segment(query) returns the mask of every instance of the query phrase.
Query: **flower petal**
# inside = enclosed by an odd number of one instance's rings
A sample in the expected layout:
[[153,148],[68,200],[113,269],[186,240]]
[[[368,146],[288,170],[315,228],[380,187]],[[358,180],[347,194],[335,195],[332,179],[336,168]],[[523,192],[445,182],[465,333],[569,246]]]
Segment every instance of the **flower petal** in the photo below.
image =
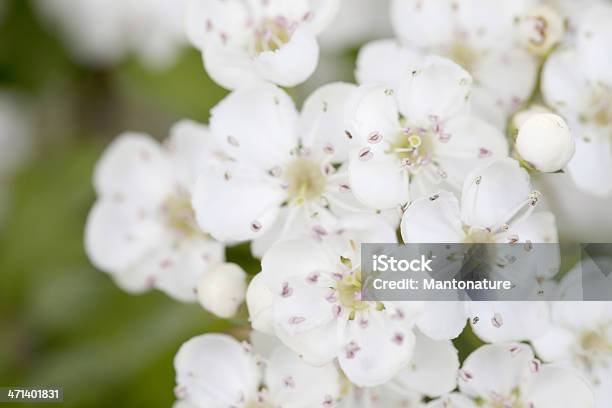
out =
[[433,339],[441,340],[452,339],[458,337],[465,327],[468,316],[467,306],[465,302],[435,301],[427,304],[423,309],[416,323],[418,328],[427,336]]
[[472,227],[485,228],[493,228],[509,221],[522,208],[528,204],[532,188],[528,173],[513,159],[508,158],[497,160],[476,169],[467,176],[463,188],[461,207],[461,217],[464,223]]
[[278,214],[280,206],[286,194],[280,187],[269,182],[269,176],[257,169],[251,170],[251,174],[247,174],[251,169],[228,165],[222,168],[209,170],[200,175],[194,191],[192,202],[198,224],[202,230],[210,234],[219,241],[238,241],[251,239],[263,233],[272,226]]
[[595,130],[592,132],[584,132],[589,136],[594,135],[588,140],[578,136],[575,140],[576,146],[574,155],[567,166],[568,173],[578,188],[591,194],[599,196],[608,196],[612,191],[612,139],[602,131]]
[[254,60],[255,68],[261,77],[266,80],[275,83],[284,87],[292,87],[302,83],[313,74],[317,66],[319,55],[319,47],[313,32],[308,27],[298,27],[293,34],[288,42],[276,50],[261,52]]
[[528,368],[528,364],[534,357],[530,347],[521,343],[511,344],[486,345],[482,346],[470,354],[463,363],[462,370],[464,374],[459,381],[459,388],[463,393],[473,397],[481,397],[487,400],[493,395],[510,395],[513,390],[520,385],[521,380]]
[[402,218],[401,227],[401,231],[402,237],[405,243],[448,243],[461,242],[466,235],[463,233],[459,210],[459,203],[453,194],[448,192],[443,191],[429,198],[421,198],[413,202],[406,210]]
[[241,400],[249,400],[255,396],[258,390],[260,373],[255,361],[236,340],[227,335],[215,334],[207,334],[192,338],[182,345],[175,357],[174,362],[177,386],[176,393],[186,400],[198,406],[223,407],[235,405]]
[[565,368],[543,365],[537,373],[530,373],[529,377],[521,390],[524,400],[539,408],[563,408],[578,407],[591,408],[595,407],[595,402],[593,393],[586,381],[575,372]]
[[411,330],[386,318],[379,312],[367,314],[368,324],[364,326],[355,320],[348,321],[345,328],[341,346],[343,347],[338,357],[339,364],[350,381],[359,386],[373,386],[382,384],[390,380],[411,358],[414,350],[415,338]]
[[411,72],[406,72],[399,86],[398,97],[400,112],[413,124],[429,124],[433,115],[443,122],[467,110],[467,103],[472,83],[472,78],[463,68],[451,61],[440,57],[429,57],[417,68]]
[[426,48],[435,47],[439,45],[450,43],[454,37],[453,24],[453,16],[452,3],[444,0],[430,0],[426,1],[414,0],[392,0],[391,15],[393,27],[396,34],[402,41],[418,48]]
[[331,162],[338,162],[345,161],[348,156],[349,144],[345,132],[350,126],[350,115],[348,111],[349,101],[354,95],[356,89],[355,85],[340,82],[336,82],[321,87],[314,91],[306,100],[303,105],[299,122],[299,129],[302,145],[309,148],[311,152]]
[[340,377],[336,368],[332,363],[318,367],[307,364],[292,351],[284,347],[278,347],[273,353],[267,365],[265,381],[269,391],[270,399],[279,406],[290,408],[305,408],[319,406],[325,406],[325,401],[332,401],[338,398],[340,393]]
[[291,151],[297,147],[297,132],[296,127],[298,116],[294,103],[288,95],[280,89],[272,85],[264,85],[246,90],[235,91],[225,98],[212,109],[210,124],[211,130],[216,140],[225,150],[231,156],[244,163],[250,163],[267,171],[278,165],[282,164],[289,159]]
[[246,40],[249,32],[246,28],[249,14],[243,0],[230,0],[226,1],[208,0],[189,0],[185,15],[185,30],[188,37],[192,44],[200,50],[204,50],[207,45],[215,43],[218,44],[224,42],[234,45],[241,44]]
[[429,397],[435,397],[443,395],[453,390],[457,384],[457,376],[459,368],[459,361],[458,354],[451,341],[439,341],[433,340],[420,333],[416,333],[416,339],[414,355],[410,362],[410,366],[402,370],[392,380],[393,384],[403,388],[415,390]]
[[550,315],[548,305],[544,302],[498,302],[490,301],[488,302],[470,302],[469,306],[473,331],[479,337],[488,342],[521,341],[542,336],[550,327]]
[[360,50],[357,58],[355,76],[359,84],[363,84],[383,85],[392,89],[398,90],[402,79],[407,72],[411,72],[421,61],[422,57],[391,39],[384,39],[370,42],[364,45]]

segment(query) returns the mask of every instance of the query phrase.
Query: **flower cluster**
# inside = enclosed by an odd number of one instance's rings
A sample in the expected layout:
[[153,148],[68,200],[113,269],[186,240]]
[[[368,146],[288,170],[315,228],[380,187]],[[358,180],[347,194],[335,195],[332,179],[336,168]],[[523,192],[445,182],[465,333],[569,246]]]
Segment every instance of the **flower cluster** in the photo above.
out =
[[[198,302],[208,311],[225,319],[248,311],[250,342],[241,343],[228,335],[206,334],[187,341],[175,357],[177,407],[412,407],[603,408],[612,405],[612,312],[606,304],[572,305],[550,302],[427,302],[371,301],[362,299],[361,243],[438,243],[508,243],[528,246],[559,241],[555,213],[538,207],[547,198],[535,188],[542,173],[567,173],[577,187],[594,196],[612,193],[612,4],[596,0],[580,2],[521,0],[392,0],[389,13],[396,38],[366,42],[357,54],[354,83],[332,82],[315,89],[298,108],[291,89],[307,81],[319,65],[319,37],[329,37],[342,9],[339,0],[189,0],[185,10],[186,37],[201,52],[205,70],[214,81],[231,92],[211,110],[209,124],[179,121],[163,144],[142,133],[123,133],[106,150],[95,169],[94,184],[98,197],[87,222],[85,244],[90,260],[130,293],[155,288],[182,302]],[[225,262],[225,248],[247,242],[262,267],[251,276],[238,264]],[[461,362],[452,340],[470,331],[485,343]],[[529,286],[537,290],[558,271],[550,267],[534,277]],[[366,13],[381,11],[365,6]]]

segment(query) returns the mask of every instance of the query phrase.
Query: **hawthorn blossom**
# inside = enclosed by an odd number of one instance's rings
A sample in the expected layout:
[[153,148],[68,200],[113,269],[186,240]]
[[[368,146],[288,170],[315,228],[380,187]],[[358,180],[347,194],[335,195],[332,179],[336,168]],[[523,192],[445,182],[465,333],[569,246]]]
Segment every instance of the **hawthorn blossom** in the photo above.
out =
[[578,24],[575,46],[560,49],[550,56],[543,69],[541,85],[542,94],[546,103],[564,117],[576,138],[575,154],[567,167],[568,173],[578,187],[586,192],[600,196],[610,195],[612,189],[612,64],[607,56],[612,52],[612,31],[608,22],[612,16],[612,5],[604,3],[595,3],[584,12]]
[[[532,213],[539,199],[539,193],[533,190],[527,172],[513,159],[506,158],[495,161],[473,171],[465,180],[461,197],[461,206],[453,194],[443,191],[415,201],[406,210],[401,221],[401,232],[404,243],[495,243],[516,244],[510,247],[518,251],[530,250],[534,243],[554,243],[558,241],[554,215],[547,212]],[[425,334],[435,338],[452,338],[462,331],[468,317],[476,334],[487,341],[507,341],[528,339],[532,333],[542,334],[546,329],[549,317],[545,302],[530,302],[512,303],[491,301],[487,302],[431,302],[417,320],[417,325]],[[519,255],[517,260],[522,279],[528,279],[521,286],[528,287],[529,293],[537,291],[542,280],[549,279],[558,272],[558,247],[546,245],[541,251],[547,255],[543,264],[532,264],[529,257],[523,264]],[[505,267],[512,266],[513,258],[507,257],[505,246],[492,255],[499,258],[495,263],[501,266],[493,271],[498,278],[504,278],[507,273]],[[512,275],[505,277],[516,283],[519,276]]]
[[412,326],[413,315],[419,310],[419,304],[373,302],[361,300],[361,276],[359,242],[392,242],[396,239],[393,229],[380,220],[379,225],[356,241],[342,234],[327,237],[321,241],[306,237],[278,242],[267,251],[262,260],[262,271],[251,281],[247,294],[247,302],[251,319],[258,329],[277,336],[285,345],[304,358],[306,362],[317,365],[326,364],[336,360],[349,380],[357,386],[373,386],[385,383],[400,371],[410,361],[415,342]]
[[190,0],[187,12],[186,31],[191,43],[202,52],[205,68],[209,76],[220,85],[228,89],[235,89],[248,86],[258,82],[265,81],[288,87],[298,85],[310,77],[318,64],[319,48],[316,37],[333,20],[339,4],[338,0],[317,1],[313,0],[285,1],[281,0],[231,0],[227,1],[211,0]]
[[486,0],[392,0],[391,15],[393,27],[401,45],[420,52],[439,54],[454,60],[469,72],[475,79],[473,97],[475,108],[496,125],[503,126],[508,115],[528,99],[536,83],[538,60],[522,44],[520,40],[521,32],[518,28],[516,22],[529,13],[534,2],[521,0],[506,0],[493,2]]
[[[386,85],[366,85],[359,88],[358,94],[350,104],[353,115],[349,136],[352,144],[349,169],[351,184],[356,197],[365,204],[376,209],[386,209],[401,206],[413,200],[435,192],[440,188],[459,189],[467,173],[474,168],[498,157],[506,157],[508,148],[506,140],[502,133],[494,127],[468,113],[472,79],[468,73],[450,60],[435,57],[421,58],[406,51],[398,50],[392,44],[380,43],[388,52],[401,52],[411,60],[402,66],[392,65],[384,70],[362,67],[363,76],[379,75],[386,76],[385,71],[395,71],[390,77],[396,77]],[[373,51],[370,59],[380,61],[384,54],[376,56],[378,51]]]
[[435,398],[446,394],[456,388],[459,363],[457,351],[449,340],[435,341],[416,331],[414,355],[409,364],[387,383],[376,387],[358,387],[350,385],[347,393],[341,400],[340,407],[347,408],[396,408],[407,407],[416,408],[425,406],[424,398]]
[[280,89],[270,84],[246,90],[235,91],[213,108],[210,123],[213,136],[228,158],[218,168],[201,173],[195,190],[193,202],[199,224],[203,230],[209,231],[217,240],[226,241],[254,240],[253,251],[260,256],[276,240],[307,234],[317,237],[325,235],[332,229],[342,215],[368,211],[354,198],[344,165],[347,155],[345,106],[354,91],[354,85],[335,83],[324,86],[313,93],[304,104],[302,112],[298,113],[290,97]]
[[552,327],[544,336],[533,339],[532,343],[536,352],[544,361],[558,363],[575,368],[584,374],[593,386],[598,407],[610,406],[612,402],[612,306],[607,302],[551,302]]
[[181,406],[196,408],[223,408],[227,407],[246,408],[257,407],[261,408],[274,407],[298,408],[317,407],[333,407],[340,393],[339,376],[336,368],[332,365],[316,367],[307,364],[291,351],[282,346],[276,347],[268,358],[263,358],[255,354],[249,345],[241,344],[230,336],[219,334],[205,334],[191,339],[182,345],[175,358],[176,382],[175,393]]
[[53,29],[57,30],[76,58],[85,63],[96,66],[105,66],[117,64],[129,54],[135,54],[148,67],[155,69],[164,68],[172,64],[180,51],[187,42],[183,27],[183,22],[186,5],[186,0],[36,0],[34,4],[41,18]]
[[93,182],[98,198],[88,217],[85,233],[85,247],[92,264],[110,274],[120,287],[128,291],[137,293],[156,288],[181,301],[196,301],[195,289],[202,276],[220,264],[224,259],[224,247],[198,228],[191,202],[191,196],[196,176],[204,167],[213,165],[215,158],[215,148],[206,127],[192,122],[183,121],[173,127],[165,144],[161,145],[148,135],[137,133],[123,133],[108,147],[95,168]]
[[[444,399],[431,407],[456,407],[460,408],[477,407],[491,408],[502,407],[555,408],[590,408],[595,407],[592,391],[584,379],[572,370],[542,363],[535,357],[531,348],[527,345],[519,343],[506,343],[508,344],[485,345],[472,352],[465,360],[459,375],[459,388],[464,397],[450,395],[450,402],[445,405]],[[469,405],[467,397],[474,402]]]

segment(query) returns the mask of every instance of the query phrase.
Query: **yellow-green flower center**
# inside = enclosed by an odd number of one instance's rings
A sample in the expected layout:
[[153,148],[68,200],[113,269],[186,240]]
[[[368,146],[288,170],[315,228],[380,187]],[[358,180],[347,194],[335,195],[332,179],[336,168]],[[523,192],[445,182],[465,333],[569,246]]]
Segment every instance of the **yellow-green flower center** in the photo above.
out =
[[162,212],[168,226],[180,235],[187,238],[191,238],[200,235],[204,236],[197,224],[195,212],[191,203],[190,197],[187,193],[179,192],[168,197],[164,203],[162,208]]
[[264,20],[255,32],[254,52],[258,54],[268,51],[275,51],[291,40],[292,31],[291,26],[287,20],[279,17],[280,18],[268,18]]
[[294,160],[285,167],[282,174],[283,180],[287,184],[289,198],[299,203],[316,198],[320,197],[324,191],[326,186],[326,177],[322,170],[320,165],[314,161],[300,157]]

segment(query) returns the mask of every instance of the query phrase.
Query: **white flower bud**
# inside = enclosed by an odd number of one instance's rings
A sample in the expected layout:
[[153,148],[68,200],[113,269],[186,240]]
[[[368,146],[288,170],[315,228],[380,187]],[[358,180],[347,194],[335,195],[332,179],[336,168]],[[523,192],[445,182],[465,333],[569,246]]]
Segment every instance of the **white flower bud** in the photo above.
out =
[[261,274],[257,274],[252,280],[249,285],[246,296],[246,301],[250,319],[253,329],[270,334],[274,333],[272,326],[271,311],[271,307],[273,300],[273,294],[262,281]]
[[537,55],[542,56],[546,55],[554,46],[560,42],[564,34],[564,22],[561,16],[554,8],[544,5],[540,5],[533,8],[525,15],[521,17],[518,22],[519,26],[520,39],[529,51]]
[[514,114],[512,120],[512,124],[516,130],[520,129],[523,125],[532,115],[540,113],[552,113],[552,111],[544,106],[535,104],[528,107],[527,109],[521,110]]
[[197,297],[199,302],[204,308],[217,316],[224,318],[228,318],[234,316],[245,297],[246,287],[246,274],[240,266],[230,263],[221,264],[221,265],[209,272],[204,274],[199,283],[197,289]]
[[516,141],[516,149],[520,156],[538,170],[544,172],[555,172],[561,170],[569,162],[573,155],[575,150],[575,141],[566,123],[560,116],[549,113],[538,113],[530,116],[520,128],[518,134]]

